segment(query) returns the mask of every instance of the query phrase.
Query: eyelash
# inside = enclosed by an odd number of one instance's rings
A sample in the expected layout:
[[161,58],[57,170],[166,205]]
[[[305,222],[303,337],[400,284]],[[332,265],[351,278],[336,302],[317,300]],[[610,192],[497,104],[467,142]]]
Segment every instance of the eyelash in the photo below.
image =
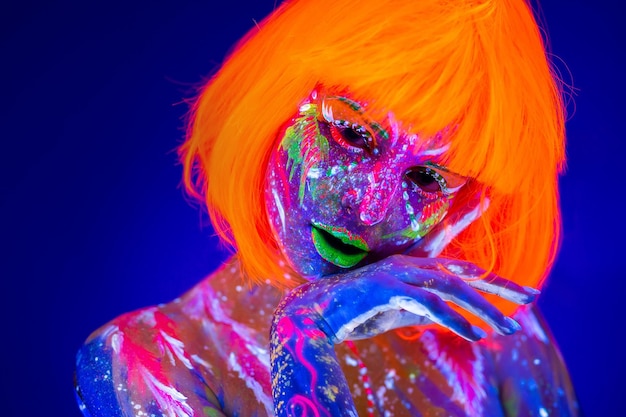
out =
[[[387,136],[383,128],[377,130],[377,125],[372,126],[377,131],[375,135],[365,126],[342,119],[334,119],[333,116],[332,106],[325,107],[322,103],[322,111],[324,119],[319,121],[327,125],[331,136],[334,141],[342,147],[350,152],[361,154],[364,150],[371,154],[376,155],[378,152],[375,141],[376,136],[380,134],[386,138]],[[416,187],[416,191],[424,198],[429,199],[434,199],[454,193],[458,187],[449,188],[446,178],[436,170],[428,166],[419,166],[409,169],[405,174],[405,178]],[[427,190],[429,184],[437,184],[437,190]],[[424,183],[424,177],[429,177],[433,182]],[[421,180],[419,178],[412,175],[414,173],[423,176]],[[351,133],[351,137],[347,136]]]
[[[363,150],[372,151],[372,146],[373,138],[370,132],[364,127],[358,124],[350,122],[346,120],[334,120],[328,123],[330,132],[333,139],[340,145],[351,152],[362,153]],[[356,136],[351,138],[346,136],[349,132]],[[362,143],[356,143],[357,139],[362,141]]]
[[[447,194],[448,190],[447,183],[444,177],[436,171],[428,167],[419,166],[409,169],[405,174],[406,179],[415,185],[419,194],[428,199],[433,199],[441,197],[443,194]],[[426,188],[432,184],[437,184],[438,190],[430,190]],[[427,177],[434,182],[424,184],[424,177]]]

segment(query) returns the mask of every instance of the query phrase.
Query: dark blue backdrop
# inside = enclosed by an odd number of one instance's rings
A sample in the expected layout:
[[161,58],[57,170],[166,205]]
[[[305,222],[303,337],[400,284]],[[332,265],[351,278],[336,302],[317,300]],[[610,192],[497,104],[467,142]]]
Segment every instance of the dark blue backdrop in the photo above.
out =
[[[184,99],[192,96],[193,86],[216,67],[235,40],[272,8],[275,0],[246,0],[228,5],[213,1],[141,2],[23,2],[0,11],[0,91],[2,95],[0,118],[0,214],[2,310],[0,415],[7,416],[78,416],[72,386],[74,354],[89,332],[122,312],[173,299],[217,266],[223,258],[205,220],[185,200],[179,186],[180,170],[173,150],[182,138]],[[560,344],[587,416],[617,415],[624,400],[626,371],[621,336],[626,270],[622,263],[625,218],[619,186],[623,185],[624,61],[624,32],[618,1],[591,6],[589,1],[544,0],[543,9],[555,55],[564,61],[574,77],[576,111],[569,123],[569,169],[561,184],[565,231],[561,255],[540,302]]]

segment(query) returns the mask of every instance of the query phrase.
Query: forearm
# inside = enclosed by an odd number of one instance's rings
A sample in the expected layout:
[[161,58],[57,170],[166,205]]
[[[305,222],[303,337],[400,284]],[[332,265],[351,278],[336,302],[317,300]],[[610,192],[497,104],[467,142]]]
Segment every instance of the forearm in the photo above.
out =
[[330,337],[318,328],[318,321],[311,319],[309,312],[302,309],[288,316],[284,311],[277,311],[272,324],[270,342],[271,348],[272,389],[274,401],[275,415],[279,417],[291,415],[304,416],[312,415],[331,416],[358,416],[345,377],[337,359]]

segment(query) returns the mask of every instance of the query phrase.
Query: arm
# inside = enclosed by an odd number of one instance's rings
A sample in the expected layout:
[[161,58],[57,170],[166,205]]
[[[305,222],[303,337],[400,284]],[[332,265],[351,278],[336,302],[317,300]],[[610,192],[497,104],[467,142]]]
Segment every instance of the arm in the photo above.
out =
[[335,355],[333,345],[344,340],[370,337],[398,327],[435,323],[469,340],[478,340],[486,336],[446,303],[451,302],[476,315],[501,334],[511,334],[520,328],[514,320],[504,316],[484,299],[472,286],[488,292],[498,293],[503,297],[518,303],[531,302],[537,292],[524,288],[492,275],[483,280],[476,279],[466,281],[449,272],[462,270],[464,276],[477,278],[483,272],[473,265],[454,260],[417,258],[404,255],[394,255],[381,261],[347,273],[324,278],[305,284],[292,292],[281,301],[274,315],[271,332],[271,350],[272,384],[276,416],[304,415],[352,416],[356,414],[348,386]]

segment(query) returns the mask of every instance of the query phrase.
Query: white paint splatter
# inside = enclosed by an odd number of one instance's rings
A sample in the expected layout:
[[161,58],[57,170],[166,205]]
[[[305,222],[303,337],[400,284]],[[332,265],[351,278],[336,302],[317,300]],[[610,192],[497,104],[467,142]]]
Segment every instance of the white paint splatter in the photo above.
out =
[[468,226],[479,217],[485,211],[486,211],[489,205],[489,200],[485,197],[483,204],[476,206],[473,210],[466,214],[459,220],[455,223],[448,225],[442,230],[435,235],[431,237],[428,243],[424,248],[427,252],[429,257],[437,257],[451,241]]
[[117,327],[118,326],[115,326],[116,330],[112,335],[110,341],[111,339],[111,346],[113,350],[116,354],[120,354],[122,348],[123,342],[124,337],[122,331],[121,333]]
[[322,170],[318,168],[310,168],[307,173],[307,178],[312,179],[317,179],[321,176],[322,172]]
[[358,365],[358,361],[351,357],[352,356],[346,355],[345,357],[345,361],[348,366],[356,367]]
[[281,226],[283,233],[286,233],[285,216],[284,209],[282,205],[282,203],[278,194],[275,188],[272,188],[272,194],[274,198],[276,208],[277,208],[281,224]]
[[[169,348],[167,351],[169,356],[169,351],[171,351],[181,363],[189,369],[193,369],[193,366],[190,361],[185,355],[184,347],[184,343],[180,340],[173,337],[161,330],[160,333],[161,335],[168,344]],[[173,366],[175,366],[175,364],[172,357],[170,355],[170,360]]]
[[450,264],[446,266],[447,269],[454,274],[458,275],[462,275],[464,272],[463,266],[462,268],[461,266],[454,264]]
[[431,149],[426,150],[420,153],[421,155],[426,156],[433,156],[440,155],[447,151],[449,149],[450,145],[448,144],[439,148]]
[[259,346],[255,344],[251,344],[247,343],[246,347],[265,367],[269,369],[270,365],[270,356],[268,350]]
[[384,383],[386,387],[390,390],[394,388],[395,383],[396,373],[395,369],[390,369],[387,373],[385,377]]
[[142,366],[140,370],[143,379],[156,401],[162,411],[169,417],[193,417],[193,410],[190,405],[186,403],[187,397],[173,387],[164,384],[155,378],[147,369]]
[[545,344],[549,343],[548,337],[541,326],[541,325],[530,308],[520,308],[515,316],[515,318],[519,323],[527,335],[533,336],[541,341]]
[[457,359],[449,356],[447,352],[439,347],[439,341],[433,332],[424,332],[420,339],[428,352],[429,358],[434,361],[437,367],[447,379],[449,386],[453,388],[453,394],[451,399],[461,405],[464,409],[467,415],[482,415],[483,409],[483,402],[486,397],[484,369],[483,358],[477,344],[470,344],[473,355],[475,359],[470,363],[471,367],[471,376],[461,369]]
[[239,377],[245,381],[246,386],[252,390],[256,397],[259,402],[264,405],[268,416],[273,414],[273,401],[264,391],[261,385],[255,379],[251,377],[243,370],[241,366],[238,362],[235,353],[231,352],[228,359],[228,363],[230,370],[238,373]]
[[200,365],[208,370],[212,370],[212,368],[213,368],[211,364],[207,362],[196,354],[193,354],[189,357],[196,363]]

